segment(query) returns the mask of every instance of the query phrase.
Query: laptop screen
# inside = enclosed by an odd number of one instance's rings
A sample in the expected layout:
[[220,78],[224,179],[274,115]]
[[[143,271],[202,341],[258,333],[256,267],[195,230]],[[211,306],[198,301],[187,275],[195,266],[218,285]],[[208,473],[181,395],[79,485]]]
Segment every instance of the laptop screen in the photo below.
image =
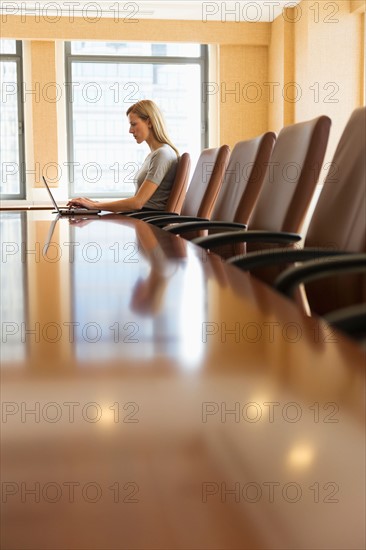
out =
[[48,185],[44,176],[42,176],[44,183],[51,199],[54,205],[54,206],[58,213],[60,213],[59,207],[58,206],[54,198]]

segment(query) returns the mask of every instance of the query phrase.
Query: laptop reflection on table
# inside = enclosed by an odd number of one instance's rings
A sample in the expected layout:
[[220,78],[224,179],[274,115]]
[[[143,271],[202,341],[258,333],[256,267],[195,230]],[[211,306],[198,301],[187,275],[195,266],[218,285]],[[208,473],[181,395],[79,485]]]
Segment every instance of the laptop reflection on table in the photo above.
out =
[[46,239],[43,249],[43,255],[47,254],[48,249],[50,245],[53,234],[58,221],[60,217],[60,215],[57,215],[55,219],[51,222]]
[[100,213],[100,209],[89,209],[82,207],[60,207],[58,206],[54,197],[44,176],[42,176],[43,181],[45,185],[55,209],[56,210],[52,213],[56,213],[60,216],[86,215],[89,214],[96,214]]

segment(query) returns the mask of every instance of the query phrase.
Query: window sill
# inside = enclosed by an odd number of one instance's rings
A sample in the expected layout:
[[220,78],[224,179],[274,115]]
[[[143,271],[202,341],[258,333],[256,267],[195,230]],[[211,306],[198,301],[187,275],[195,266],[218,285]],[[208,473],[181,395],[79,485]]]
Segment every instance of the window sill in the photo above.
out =
[[[7,200],[0,200],[0,210],[32,210],[39,209],[50,210],[54,210],[54,206],[50,202],[49,200],[45,201],[35,201],[20,199],[11,199]],[[102,202],[105,201],[110,201],[121,200],[121,197],[105,197],[94,199]],[[64,207],[68,201],[55,199],[60,207]],[[128,197],[122,197],[125,198],[130,198]]]
[[22,210],[37,209],[41,209],[54,210],[53,206],[48,203],[50,202],[39,202],[23,200],[2,200],[0,203],[0,210]]

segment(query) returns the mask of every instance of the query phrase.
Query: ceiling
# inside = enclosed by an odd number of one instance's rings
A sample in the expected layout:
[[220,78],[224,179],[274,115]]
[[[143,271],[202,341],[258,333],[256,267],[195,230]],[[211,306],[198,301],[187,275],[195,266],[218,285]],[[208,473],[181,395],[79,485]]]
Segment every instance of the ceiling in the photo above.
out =
[[100,17],[125,19],[126,23],[142,19],[163,19],[208,21],[257,22],[270,22],[280,15],[285,7],[293,7],[302,0],[273,0],[215,1],[170,1],[166,0],[160,1],[127,1],[99,0],[95,2],[87,0],[73,1],[62,1],[52,2],[48,0],[39,0],[35,2],[15,2],[1,1],[0,13],[4,15],[34,15],[54,23],[60,17],[83,17],[90,21],[97,21]]

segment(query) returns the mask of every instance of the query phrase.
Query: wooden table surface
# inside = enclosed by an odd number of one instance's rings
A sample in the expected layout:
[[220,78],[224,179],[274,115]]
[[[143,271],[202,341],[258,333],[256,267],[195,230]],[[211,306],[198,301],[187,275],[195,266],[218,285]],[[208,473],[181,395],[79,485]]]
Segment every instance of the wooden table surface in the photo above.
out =
[[319,320],[304,318],[295,305],[251,277],[184,240],[139,221],[116,215],[69,220],[45,211],[1,212],[2,248],[1,269],[2,381],[2,548],[18,550],[221,549],[360,549],[365,547],[365,363],[363,350]]

